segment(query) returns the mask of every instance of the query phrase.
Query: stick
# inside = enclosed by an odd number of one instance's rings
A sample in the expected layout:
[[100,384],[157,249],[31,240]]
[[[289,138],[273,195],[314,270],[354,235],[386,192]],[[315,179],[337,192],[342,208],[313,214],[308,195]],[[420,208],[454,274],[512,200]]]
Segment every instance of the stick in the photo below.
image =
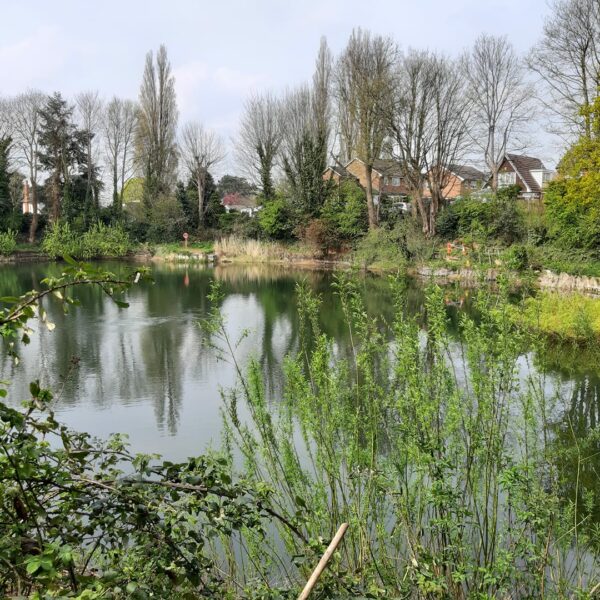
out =
[[309,596],[336,549],[344,536],[348,527],[348,523],[342,523],[314,571],[311,575],[298,599],[299,600],[306,600]]

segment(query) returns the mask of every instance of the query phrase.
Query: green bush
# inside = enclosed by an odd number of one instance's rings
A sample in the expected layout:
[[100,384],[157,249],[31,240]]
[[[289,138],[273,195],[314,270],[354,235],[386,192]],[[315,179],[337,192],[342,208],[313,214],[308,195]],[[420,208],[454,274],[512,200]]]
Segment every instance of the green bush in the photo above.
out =
[[52,258],[68,255],[75,257],[79,257],[83,256],[82,240],[81,236],[72,231],[68,222],[58,222],[51,225],[46,231],[42,243],[42,251]]
[[117,257],[126,255],[132,248],[131,242],[127,233],[121,225],[109,226],[102,223],[95,223],[83,236],[81,246],[81,256],[84,258],[107,257]]
[[476,198],[468,198],[460,199],[439,214],[437,224],[437,232],[446,239],[452,239],[459,237],[480,241],[497,240],[510,244],[521,239],[525,233],[524,218],[516,202],[509,193],[502,193],[503,189],[497,196],[480,199]]
[[68,222],[60,222],[52,225],[46,233],[42,242],[42,251],[52,258],[57,258],[67,255],[77,258],[92,258],[124,256],[132,247],[128,234],[121,225],[109,226],[99,223],[93,225],[91,229],[83,234],[73,231]]
[[5,255],[9,255],[13,253],[16,248],[16,231],[10,229],[5,232],[0,232],[0,254]]
[[174,196],[164,195],[158,198],[152,207],[150,212],[147,230],[147,240],[152,242],[161,243],[176,241],[180,240],[186,228],[187,220],[180,203]]
[[358,243],[354,255],[354,261],[360,266],[364,268],[370,267],[386,269],[404,268],[408,255],[408,251],[406,245],[406,239],[402,231],[398,227],[392,230],[388,230],[384,228],[377,228],[368,232]]
[[287,201],[281,197],[276,199],[267,201],[263,204],[263,208],[258,212],[258,221],[263,232],[270,238],[281,240],[290,238],[295,227],[293,215],[290,207]]
[[330,193],[321,211],[321,217],[333,234],[341,241],[349,241],[355,239],[368,230],[368,218],[365,193],[361,186],[353,181],[344,181]]

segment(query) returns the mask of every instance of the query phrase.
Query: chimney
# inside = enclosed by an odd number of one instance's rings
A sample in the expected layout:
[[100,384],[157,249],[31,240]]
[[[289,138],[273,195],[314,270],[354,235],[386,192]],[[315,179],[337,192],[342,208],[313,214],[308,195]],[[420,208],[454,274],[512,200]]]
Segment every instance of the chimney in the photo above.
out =
[[29,201],[29,185],[27,180],[25,180],[23,184],[23,213],[26,214],[31,212]]

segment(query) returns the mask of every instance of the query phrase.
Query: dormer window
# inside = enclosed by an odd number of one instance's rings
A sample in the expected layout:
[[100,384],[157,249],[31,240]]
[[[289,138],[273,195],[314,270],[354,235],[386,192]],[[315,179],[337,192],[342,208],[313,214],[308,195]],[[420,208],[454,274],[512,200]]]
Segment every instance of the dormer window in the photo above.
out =
[[400,177],[392,177],[392,186],[399,186],[400,184]]

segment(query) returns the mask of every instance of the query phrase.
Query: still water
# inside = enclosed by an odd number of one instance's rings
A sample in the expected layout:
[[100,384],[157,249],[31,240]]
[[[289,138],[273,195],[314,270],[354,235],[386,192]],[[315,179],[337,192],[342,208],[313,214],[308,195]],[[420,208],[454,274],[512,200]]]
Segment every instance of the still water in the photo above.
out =
[[[241,365],[253,357],[260,361],[273,405],[278,401],[282,360],[297,349],[299,331],[296,284],[303,280],[322,297],[321,328],[335,339],[338,350],[342,355],[350,344],[333,285],[334,275],[328,272],[293,270],[281,267],[229,265],[212,268],[159,265],[152,267],[153,283],[143,282],[128,292],[129,309],[119,309],[97,289],[82,289],[76,293],[82,304],[64,316],[60,303],[48,298],[44,305],[56,327],[52,333],[35,322],[30,344],[19,349],[21,362],[15,366],[3,350],[0,356],[0,379],[11,381],[9,402],[16,405],[28,396],[29,381],[36,379],[55,392],[54,409],[59,420],[74,428],[104,437],[113,432],[127,433],[134,451],[160,453],[173,461],[201,453],[209,445],[218,446],[221,428],[221,391],[235,385],[234,366],[218,358],[214,350],[205,345],[198,321],[207,315],[210,304],[207,298],[213,278],[221,282],[225,296],[221,307],[231,337],[236,340],[243,331],[248,331],[236,352]],[[557,397],[556,424],[559,435],[563,426],[582,434],[600,422],[600,368],[595,359],[557,348],[550,356],[524,358],[522,369],[537,368],[545,370],[547,391]],[[38,286],[43,277],[61,272],[58,264],[0,266],[0,296],[16,295]],[[394,317],[391,296],[385,278],[366,276],[359,280],[368,314],[390,321]],[[448,289],[448,317],[456,324],[460,310],[469,310],[469,290]],[[408,290],[408,308],[415,314],[423,313],[424,292],[417,284]],[[132,268],[122,262],[105,265],[116,273]]]

